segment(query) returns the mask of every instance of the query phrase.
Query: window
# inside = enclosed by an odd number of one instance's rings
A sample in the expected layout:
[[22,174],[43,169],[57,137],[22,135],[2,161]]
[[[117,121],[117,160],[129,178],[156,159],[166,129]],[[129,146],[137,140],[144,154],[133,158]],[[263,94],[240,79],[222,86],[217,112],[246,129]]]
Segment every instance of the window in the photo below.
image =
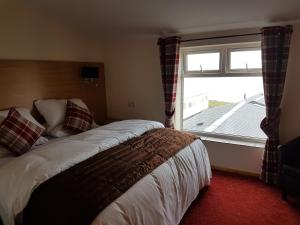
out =
[[220,71],[220,52],[205,52],[201,53],[193,53],[187,54],[186,58],[187,66],[186,71],[191,72],[195,71],[202,72],[213,72]]
[[261,50],[259,49],[243,49],[239,50],[229,50],[229,62],[230,60],[229,68],[231,72],[261,72],[261,66],[262,68],[261,61]]
[[190,131],[203,135],[262,142],[267,138],[260,128],[261,121],[265,116],[265,105],[263,91],[263,84],[261,72],[261,56],[260,41],[253,43],[223,45],[217,46],[189,47],[181,49],[182,71],[182,111],[181,122],[183,130]]

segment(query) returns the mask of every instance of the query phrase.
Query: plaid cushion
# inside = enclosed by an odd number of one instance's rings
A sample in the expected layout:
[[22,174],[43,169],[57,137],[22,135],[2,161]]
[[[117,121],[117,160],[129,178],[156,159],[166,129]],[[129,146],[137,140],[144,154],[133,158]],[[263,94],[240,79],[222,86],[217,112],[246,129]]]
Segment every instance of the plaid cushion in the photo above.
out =
[[18,156],[23,154],[29,151],[32,146],[38,139],[41,135],[45,129],[38,126],[32,122],[23,117],[15,108],[10,108],[8,115],[5,119],[0,126],[0,143],[7,147],[11,151]]
[[64,128],[72,130],[76,132],[81,132],[86,131],[92,128],[93,120],[93,116],[91,112],[87,109],[81,107],[69,100],[68,99],[67,104],[66,115],[64,124]]

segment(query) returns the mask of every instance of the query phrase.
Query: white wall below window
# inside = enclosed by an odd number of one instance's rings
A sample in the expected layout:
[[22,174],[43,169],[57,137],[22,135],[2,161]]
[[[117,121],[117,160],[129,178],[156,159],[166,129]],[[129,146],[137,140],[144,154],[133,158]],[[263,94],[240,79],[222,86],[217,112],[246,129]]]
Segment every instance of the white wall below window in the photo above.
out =
[[216,167],[233,170],[255,174],[260,174],[262,161],[264,150],[264,148],[241,145],[217,142],[204,140],[204,143],[207,149],[211,163],[211,165]]

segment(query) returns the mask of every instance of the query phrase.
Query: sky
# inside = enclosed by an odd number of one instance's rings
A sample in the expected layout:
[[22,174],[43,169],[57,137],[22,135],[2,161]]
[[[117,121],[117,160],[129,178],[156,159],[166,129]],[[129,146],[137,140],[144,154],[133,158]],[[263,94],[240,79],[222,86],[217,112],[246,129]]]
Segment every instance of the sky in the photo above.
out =
[[211,78],[184,78],[184,99],[198,95],[204,93],[208,93],[208,99],[233,103],[239,102],[243,100],[245,94],[247,98],[257,94],[263,93],[263,84],[262,77],[221,77],[215,78],[209,77]]
[[[193,78],[184,78],[184,99],[206,93],[208,94],[208,100],[214,100],[235,103],[242,101],[244,97],[248,98],[254,95],[263,93],[263,84],[262,77],[195,77]],[[229,50],[228,60],[230,61],[229,66],[231,70],[240,69],[261,69],[261,50],[254,49],[248,50],[237,50]],[[208,52],[192,53],[187,55],[187,71],[195,71],[204,70],[211,71],[220,69],[220,63],[221,51],[216,51],[214,52]]]

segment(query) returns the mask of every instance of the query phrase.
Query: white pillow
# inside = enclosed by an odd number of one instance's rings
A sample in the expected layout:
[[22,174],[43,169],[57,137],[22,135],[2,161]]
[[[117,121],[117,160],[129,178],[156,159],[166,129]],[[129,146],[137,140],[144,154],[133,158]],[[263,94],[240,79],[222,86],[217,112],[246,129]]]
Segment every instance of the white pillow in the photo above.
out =
[[70,136],[74,134],[73,132],[72,134],[72,132],[68,130],[63,128],[63,123],[60,124],[48,132],[48,135],[54,137],[58,138]]
[[[46,100],[38,100],[34,103],[39,112],[44,118],[47,124],[46,132],[49,134],[53,129],[64,122],[65,118],[66,111],[67,99],[48,99]],[[77,98],[70,99],[72,102],[83,108],[88,109],[86,105],[82,100]]]
[[40,136],[38,140],[33,144],[32,148],[35,148],[45,144],[49,141],[46,137]]
[[[32,122],[38,126],[44,129],[45,129],[45,127],[39,123],[39,122],[35,120],[31,114],[29,109],[25,108],[16,108],[17,111],[24,117],[28,120]],[[10,110],[3,110],[5,111],[0,111],[0,125],[7,116],[9,111]]]

